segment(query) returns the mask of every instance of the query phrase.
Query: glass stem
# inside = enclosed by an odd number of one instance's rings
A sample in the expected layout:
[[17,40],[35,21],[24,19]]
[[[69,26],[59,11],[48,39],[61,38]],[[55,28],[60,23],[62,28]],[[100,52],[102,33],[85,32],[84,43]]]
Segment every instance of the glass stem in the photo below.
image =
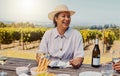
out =
[[5,73],[3,68],[4,66],[4,62],[0,65],[2,65],[2,70],[1,68],[2,71],[0,75],[1,76],[6,76],[7,75],[6,71]]
[[2,70],[1,68],[3,74],[4,71],[3,69],[4,65],[4,62],[0,65],[2,65]]

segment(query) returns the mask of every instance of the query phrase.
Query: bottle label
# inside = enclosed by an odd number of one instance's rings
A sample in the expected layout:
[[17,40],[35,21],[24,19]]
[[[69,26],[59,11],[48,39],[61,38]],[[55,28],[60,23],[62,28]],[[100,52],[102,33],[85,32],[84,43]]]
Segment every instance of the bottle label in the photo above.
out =
[[95,44],[98,44],[99,40],[97,39],[96,38]]
[[93,65],[100,65],[100,58],[93,58]]

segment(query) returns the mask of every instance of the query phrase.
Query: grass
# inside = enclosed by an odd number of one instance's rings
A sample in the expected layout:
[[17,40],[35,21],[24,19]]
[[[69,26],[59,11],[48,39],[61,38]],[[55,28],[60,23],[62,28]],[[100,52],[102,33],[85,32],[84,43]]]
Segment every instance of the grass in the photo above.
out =
[[6,54],[7,57],[22,58],[25,59],[35,59],[36,53],[35,52],[25,51],[20,51],[8,50],[4,50],[6,51],[2,54]]

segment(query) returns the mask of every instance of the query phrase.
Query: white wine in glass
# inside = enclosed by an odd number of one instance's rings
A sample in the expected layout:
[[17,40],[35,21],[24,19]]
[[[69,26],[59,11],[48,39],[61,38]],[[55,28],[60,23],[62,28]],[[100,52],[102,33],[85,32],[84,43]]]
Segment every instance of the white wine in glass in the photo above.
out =
[[112,53],[112,62],[115,63],[119,62],[120,60],[120,52],[117,50],[113,50]]

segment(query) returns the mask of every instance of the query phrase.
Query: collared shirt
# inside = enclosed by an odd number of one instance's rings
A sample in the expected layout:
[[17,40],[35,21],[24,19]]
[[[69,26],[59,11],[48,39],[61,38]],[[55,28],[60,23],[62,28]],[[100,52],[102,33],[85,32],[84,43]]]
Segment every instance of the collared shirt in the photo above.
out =
[[40,43],[39,49],[40,48],[38,51],[39,54],[39,52],[42,53],[49,53],[52,60],[53,59],[59,59],[64,61],[68,61],[76,57],[84,57],[83,43],[82,36],[79,31],[75,30],[71,28],[67,28],[69,29],[63,34],[65,35],[62,36],[58,33],[57,28],[56,28],[46,31]]

